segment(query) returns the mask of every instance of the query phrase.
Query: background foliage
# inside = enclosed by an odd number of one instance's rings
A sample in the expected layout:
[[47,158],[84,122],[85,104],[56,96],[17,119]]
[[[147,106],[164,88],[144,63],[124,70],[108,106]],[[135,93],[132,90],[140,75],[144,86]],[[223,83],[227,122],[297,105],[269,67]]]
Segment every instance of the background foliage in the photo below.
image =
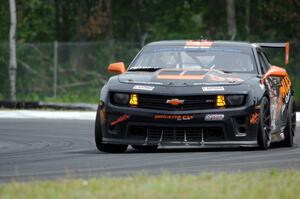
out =
[[[72,101],[96,101],[100,86],[107,76],[105,69],[109,62],[125,59],[127,63],[144,44],[155,40],[178,39],[198,39],[202,36],[215,40],[228,40],[232,38],[228,33],[227,19],[228,15],[226,8],[228,1],[220,0],[133,0],[17,0],[17,16],[18,22],[17,26],[18,58],[18,98],[29,100]],[[291,53],[291,62],[287,67],[296,88],[296,94],[299,100],[300,81],[298,79],[300,72],[298,65],[300,61],[300,0],[234,0],[235,19],[237,29],[235,40],[255,42],[281,42],[288,41],[292,42]],[[0,5],[0,99],[6,99],[8,87],[8,57],[7,44],[9,29],[9,16],[8,1],[3,0]],[[59,74],[64,77],[60,79],[61,86],[84,82],[93,78],[95,81],[75,87],[61,89],[61,95],[56,99],[48,98],[52,96],[51,90],[53,67],[53,43],[56,39],[59,43]],[[25,74],[30,73],[30,68],[43,77],[39,80]],[[282,53],[274,58],[274,64],[283,65]],[[24,89],[30,87],[39,89],[44,88],[47,92],[42,93],[32,90]],[[81,69],[75,73],[65,70],[69,67]],[[45,84],[47,78],[44,77],[48,76],[49,82]],[[85,45],[90,47],[88,49],[83,47]],[[86,71],[83,74],[80,70]]]

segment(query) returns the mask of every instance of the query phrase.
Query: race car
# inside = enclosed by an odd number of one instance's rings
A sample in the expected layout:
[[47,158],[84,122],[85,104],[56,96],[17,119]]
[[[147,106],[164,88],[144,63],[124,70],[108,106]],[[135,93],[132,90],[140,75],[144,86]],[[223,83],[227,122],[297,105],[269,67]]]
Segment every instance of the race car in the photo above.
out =
[[142,48],[126,70],[123,62],[111,63],[107,69],[114,74],[102,88],[95,123],[95,142],[98,149],[104,152],[125,152],[130,144],[134,149],[152,151],[161,146],[166,146],[233,147],[255,147],[265,150],[269,148],[271,143],[280,142],[282,146],[292,147],[295,133],[296,119],[294,94],[291,81],[285,69],[271,64],[265,52],[265,48],[275,48],[284,50],[284,60],[287,65],[289,57],[289,43],[255,43],[224,41],[194,40],[177,40],[173,41],[161,41],[150,43]]

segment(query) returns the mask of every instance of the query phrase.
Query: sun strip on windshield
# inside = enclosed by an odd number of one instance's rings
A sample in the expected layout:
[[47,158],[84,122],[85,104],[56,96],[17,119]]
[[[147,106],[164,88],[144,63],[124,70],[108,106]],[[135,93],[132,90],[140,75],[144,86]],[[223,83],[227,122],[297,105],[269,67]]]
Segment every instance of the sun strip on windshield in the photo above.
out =
[[[212,48],[207,49],[195,48],[165,48],[153,49],[152,53],[153,52],[176,52],[187,51],[208,52],[206,51],[213,52],[220,52],[237,53],[244,53],[240,50],[238,49],[228,48],[224,48],[214,47]],[[144,53],[151,53],[151,51],[147,52]]]
[[205,41],[200,41],[188,40],[190,41],[186,41],[185,46],[185,48],[210,48],[212,46],[213,42],[214,41],[210,41],[204,40]]

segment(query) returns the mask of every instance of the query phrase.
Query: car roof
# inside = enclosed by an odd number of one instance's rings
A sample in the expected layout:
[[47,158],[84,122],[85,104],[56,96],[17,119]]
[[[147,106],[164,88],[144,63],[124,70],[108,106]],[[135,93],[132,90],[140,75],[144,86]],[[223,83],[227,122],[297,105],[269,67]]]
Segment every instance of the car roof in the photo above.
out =
[[[216,41],[211,41],[213,46],[236,47],[253,47],[254,44],[248,42],[230,41],[226,41],[218,40]],[[146,45],[147,46],[185,46],[187,41],[193,41],[191,40],[166,40],[164,41],[160,41],[152,42]],[[195,42],[208,41],[206,40],[195,40]]]

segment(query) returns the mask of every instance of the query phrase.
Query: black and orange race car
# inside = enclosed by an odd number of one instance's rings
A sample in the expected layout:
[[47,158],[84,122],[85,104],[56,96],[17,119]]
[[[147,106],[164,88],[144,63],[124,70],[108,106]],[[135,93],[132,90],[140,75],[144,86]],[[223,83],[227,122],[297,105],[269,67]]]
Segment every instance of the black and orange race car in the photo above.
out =
[[119,74],[112,76],[102,89],[95,124],[95,140],[98,150],[106,152],[125,152],[129,144],[137,150],[154,150],[159,146],[165,145],[214,146],[250,146],[268,149],[271,143],[281,142],[283,146],[293,147],[293,139],[296,125],[295,100],[291,82],[285,69],[271,65],[263,48],[275,48],[284,49],[286,64],[289,57],[289,43],[252,43],[225,41],[216,41],[200,40],[198,41],[163,41],[151,43],[142,48],[126,70],[123,62],[110,64],[108,70]]

